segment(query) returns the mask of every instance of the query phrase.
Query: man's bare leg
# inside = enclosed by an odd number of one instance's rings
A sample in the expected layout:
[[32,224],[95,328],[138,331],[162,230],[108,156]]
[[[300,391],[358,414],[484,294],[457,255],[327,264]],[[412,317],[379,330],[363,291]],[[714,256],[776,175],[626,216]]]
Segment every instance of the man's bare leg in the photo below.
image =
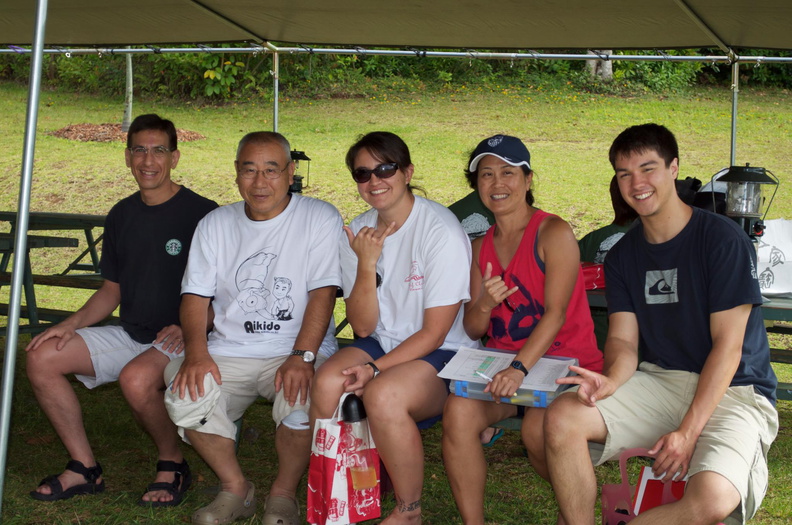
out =
[[198,453],[218,477],[220,481],[221,491],[232,493],[244,499],[250,486],[243,473],[236,457],[235,444],[233,440],[214,434],[203,433],[192,430],[186,430],[186,435],[190,442]]
[[[56,346],[60,339],[54,338],[45,341],[37,348],[27,353],[26,364],[27,374],[38,402],[45,413],[72,459],[80,462],[87,468],[95,466],[96,462],[85,431],[81,408],[75,392],[67,377],[70,373],[94,377],[95,373],[88,348],[81,336],[76,335],[69,339],[62,350],[57,350]],[[82,475],[68,470],[60,474],[58,478],[64,490],[86,482]],[[51,494],[50,486],[43,485],[35,490],[43,494]],[[101,482],[101,476],[96,482]]]
[[307,427],[304,431],[291,429],[282,424],[277,427],[275,438],[276,450],[278,458],[278,473],[271,487],[270,494],[276,496],[282,496],[296,499],[296,493],[299,482],[306,471],[310,460],[311,434]]
[[[175,426],[168,415],[164,403],[164,386],[163,371],[171,359],[155,348],[151,348],[128,363],[119,375],[119,384],[136,420],[141,427],[152,439],[158,451],[158,459],[164,461],[183,462],[183,456],[179,446],[180,440]],[[160,490],[145,493],[140,499],[151,502],[168,502],[173,500],[173,495],[166,491]],[[154,482],[172,483],[177,473],[168,471],[157,471]]]

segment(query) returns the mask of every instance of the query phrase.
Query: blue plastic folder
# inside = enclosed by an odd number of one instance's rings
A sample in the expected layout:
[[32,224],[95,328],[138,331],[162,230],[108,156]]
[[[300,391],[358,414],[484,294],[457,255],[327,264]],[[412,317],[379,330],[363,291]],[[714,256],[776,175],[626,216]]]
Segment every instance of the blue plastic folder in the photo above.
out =
[[[519,389],[516,396],[510,397],[502,397],[500,402],[518,405],[533,407],[546,407],[564,390],[560,389],[554,392],[531,390],[525,390]],[[467,381],[451,381],[450,386],[450,392],[460,397],[483,400],[493,401],[492,397],[488,392],[483,391],[486,386],[481,384]],[[559,385],[559,387],[564,386],[568,385]]]

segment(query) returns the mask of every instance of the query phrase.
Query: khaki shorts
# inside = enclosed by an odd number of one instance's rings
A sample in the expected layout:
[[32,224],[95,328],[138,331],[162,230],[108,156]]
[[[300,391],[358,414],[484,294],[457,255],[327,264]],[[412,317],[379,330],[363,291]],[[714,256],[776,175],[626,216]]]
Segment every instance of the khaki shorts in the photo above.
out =
[[[278,369],[289,356],[284,356],[268,359],[227,357],[223,356],[212,356],[220,371],[222,382],[220,389],[222,393],[211,417],[196,431],[204,433],[214,434],[234,440],[236,439],[237,429],[234,422],[242,417],[247,408],[261,396],[273,403],[272,417],[277,427],[290,413],[301,410],[307,414],[310,403],[309,396],[303,406],[298,399],[294,406],[290,406],[283,395],[283,389],[279,392],[275,393],[275,376]],[[183,363],[183,357],[172,361],[165,369],[164,376],[166,385],[170,383]],[[317,367],[328,358],[319,354],[314,366]],[[186,441],[184,429],[178,428],[179,434]]]
[[179,355],[164,351],[161,343],[157,344],[149,343],[143,344],[133,340],[121,326],[104,326],[102,327],[89,327],[76,330],[77,334],[83,339],[88,349],[95,373],[95,377],[80,375],[74,376],[88,388],[91,389],[103,384],[113,382],[117,380],[122,369],[134,358],[151,348],[155,348],[172,360]]
[[[690,463],[689,476],[705,471],[716,472],[730,481],[741,494],[742,505],[726,520],[727,524],[744,522],[753,516],[764,498],[768,484],[767,453],[778,431],[778,415],[772,404],[750,385],[729,388],[700,435]],[[608,435],[605,445],[590,444],[592,460],[596,465],[618,458],[623,450],[634,447],[651,448],[661,436],[678,428],[693,399],[699,379],[698,374],[683,371],[669,370],[643,362],[636,373],[610,397],[596,403],[607,427]]]

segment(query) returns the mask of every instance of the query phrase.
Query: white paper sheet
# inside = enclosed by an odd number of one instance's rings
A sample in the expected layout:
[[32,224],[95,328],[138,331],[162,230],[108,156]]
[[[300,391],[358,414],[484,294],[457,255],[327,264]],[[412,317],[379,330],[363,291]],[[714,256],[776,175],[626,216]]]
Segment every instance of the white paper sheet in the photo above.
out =
[[[507,353],[491,350],[479,350],[462,346],[448,364],[438,373],[439,377],[452,380],[485,384],[489,381],[479,376],[476,372],[492,378],[498,372],[509,366],[515,355],[514,353]],[[570,375],[568,366],[577,364],[577,359],[571,358],[560,358],[554,357],[541,357],[522,382],[521,389],[546,391],[550,392],[556,391],[559,385],[555,384],[556,379]]]

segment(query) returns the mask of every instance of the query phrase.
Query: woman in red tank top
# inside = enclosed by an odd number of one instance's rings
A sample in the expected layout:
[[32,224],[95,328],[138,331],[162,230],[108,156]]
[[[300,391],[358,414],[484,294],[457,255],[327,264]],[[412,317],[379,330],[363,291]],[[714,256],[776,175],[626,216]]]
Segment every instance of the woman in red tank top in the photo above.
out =
[[[530,165],[530,154],[524,144],[516,137],[497,135],[481,142],[471,155],[466,176],[496,220],[486,235],[473,241],[473,261],[471,269],[471,300],[465,305],[464,324],[468,336],[475,339],[487,336],[487,346],[515,353],[512,365],[495,375],[486,390],[496,399],[514,395],[531,366],[544,354],[576,357],[582,366],[597,371],[602,370],[602,354],[597,348],[580,268],[578,245],[571,227],[560,218],[535,208],[531,187],[533,175]],[[443,452],[446,468],[459,511],[465,524],[484,523],[483,499],[486,476],[486,463],[478,435],[490,425],[524,411],[522,437],[532,465],[541,476],[548,479],[544,455],[543,428],[544,408],[530,408],[449,395],[445,406],[443,420]]]

